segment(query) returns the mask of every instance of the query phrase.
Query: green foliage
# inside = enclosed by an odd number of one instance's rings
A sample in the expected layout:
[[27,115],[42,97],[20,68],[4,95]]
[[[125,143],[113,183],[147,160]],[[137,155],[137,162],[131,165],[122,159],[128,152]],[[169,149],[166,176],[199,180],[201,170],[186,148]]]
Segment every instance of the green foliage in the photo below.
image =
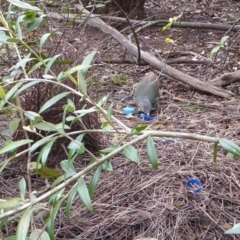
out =
[[237,157],[240,158],[240,147],[237,145],[232,141],[227,139],[219,139],[219,142],[222,147],[227,151]]
[[223,47],[224,49],[225,44],[229,37],[230,36],[223,36],[221,40],[220,41],[219,45],[218,45],[212,49],[211,53],[211,57],[214,57]]
[[[66,215],[69,220],[71,216],[71,208],[76,198],[80,199],[89,211],[93,212],[92,200],[100,178],[103,171],[114,171],[110,159],[118,153],[122,152],[126,158],[139,164],[140,158],[137,148],[132,146],[129,142],[116,144],[100,151],[98,156],[94,156],[86,147],[84,141],[88,129],[73,130],[74,123],[82,122],[83,117],[89,114],[97,112],[104,119],[101,129],[93,129],[93,132],[111,132],[118,135],[118,131],[112,122],[114,118],[113,114],[114,102],[104,111],[105,106],[108,101],[108,96],[104,96],[97,102],[93,101],[88,94],[88,83],[86,79],[96,52],[92,52],[86,56],[80,65],[74,66],[69,66],[67,70],[61,71],[56,75],[52,67],[61,64],[71,64],[73,60],[59,60],[61,55],[56,52],[54,56],[47,56],[48,41],[56,35],[56,33],[45,33],[32,43],[26,41],[28,33],[38,30],[45,23],[45,16],[37,13],[42,9],[20,0],[10,0],[8,12],[0,14],[1,25],[0,30],[0,49],[11,54],[3,57],[15,56],[11,59],[12,65],[8,67],[9,72],[0,80],[0,113],[7,112],[14,116],[3,134],[14,134],[19,130],[24,133],[21,140],[14,140],[6,139],[4,145],[0,150],[0,154],[8,154],[0,164],[0,173],[12,161],[19,157],[26,160],[27,176],[18,182],[19,192],[19,197],[14,197],[0,201],[0,208],[3,214],[0,218],[0,229],[7,225],[10,218],[19,220],[19,215],[14,215],[9,211],[14,210],[22,211],[18,225],[16,235],[10,236],[5,239],[54,239],[55,233],[54,224],[60,209],[66,203]],[[52,85],[50,97],[39,105],[38,110],[32,110],[24,109],[24,98],[31,89],[47,84]],[[30,191],[31,181],[31,174],[36,174],[39,178],[50,179],[51,188],[40,192]],[[63,144],[65,154],[59,154],[55,158],[60,165],[61,169],[48,167],[49,159],[58,141],[66,138],[69,144]],[[158,167],[157,153],[153,140],[149,137],[147,141],[147,149],[150,163],[154,169]],[[92,161],[81,173],[75,169],[75,161],[84,153],[91,155]],[[147,126],[139,126],[130,130],[125,128],[124,140],[128,140],[139,135],[145,130]],[[60,121],[54,123],[45,119],[55,108],[62,110]],[[28,226],[35,226],[34,222],[39,218],[44,218],[47,224],[46,228],[30,230]],[[122,84],[125,78],[122,74],[112,79],[115,84]],[[78,107],[74,99],[79,99],[80,102],[86,101],[82,107]],[[18,17],[14,20],[9,16],[13,11]],[[91,174],[90,182],[85,181],[85,175]],[[72,84],[66,84],[67,80]],[[54,90],[60,88],[59,92]],[[42,92],[43,97],[46,92]],[[47,202],[43,203],[44,198]],[[48,217],[45,217],[47,211]]]

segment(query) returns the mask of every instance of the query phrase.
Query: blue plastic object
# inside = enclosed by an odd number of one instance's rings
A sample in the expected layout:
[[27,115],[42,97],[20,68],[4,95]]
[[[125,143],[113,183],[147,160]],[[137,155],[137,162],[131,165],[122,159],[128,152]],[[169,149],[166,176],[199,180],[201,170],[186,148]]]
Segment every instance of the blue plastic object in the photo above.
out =
[[199,180],[195,178],[193,178],[189,179],[186,183],[186,188],[188,192],[196,193],[200,193],[202,189],[202,185],[200,181]]
[[151,121],[155,119],[149,115],[142,113],[140,114],[140,118],[141,118],[147,121]]
[[127,114],[126,115],[130,114],[134,114],[135,110],[136,109],[132,108],[127,107],[123,109],[123,114]]

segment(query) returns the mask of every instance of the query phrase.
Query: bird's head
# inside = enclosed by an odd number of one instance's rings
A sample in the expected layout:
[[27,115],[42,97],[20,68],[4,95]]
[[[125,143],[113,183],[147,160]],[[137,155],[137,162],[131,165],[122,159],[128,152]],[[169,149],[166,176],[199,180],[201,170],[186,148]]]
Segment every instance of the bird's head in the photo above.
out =
[[139,107],[141,111],[148,115],[150,115],[151,109],[152,109],[152,105],[150,101],[148,100],[150,99],[144,99],[144,100],[139,102]]

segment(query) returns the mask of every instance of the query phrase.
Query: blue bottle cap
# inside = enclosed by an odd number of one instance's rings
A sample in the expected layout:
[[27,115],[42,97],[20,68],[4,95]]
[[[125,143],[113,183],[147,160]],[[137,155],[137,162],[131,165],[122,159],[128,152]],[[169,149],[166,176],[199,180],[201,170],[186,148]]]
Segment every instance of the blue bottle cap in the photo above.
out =
[[141,118],[147,121],[151,121],[155,119],[149,115],[142,113],[140,114],[140,118]]
[[195,178],[193,178],[189,179],[186,183],[186,188],[188,192],[195,193],[200,193],[202,189],[202,185],[200,181],[199,180]]
[[125,115],[129,114],[132,114],[136,111],[134,110],[136,109],[127,107],[123,109],[123,114],[127,114]]

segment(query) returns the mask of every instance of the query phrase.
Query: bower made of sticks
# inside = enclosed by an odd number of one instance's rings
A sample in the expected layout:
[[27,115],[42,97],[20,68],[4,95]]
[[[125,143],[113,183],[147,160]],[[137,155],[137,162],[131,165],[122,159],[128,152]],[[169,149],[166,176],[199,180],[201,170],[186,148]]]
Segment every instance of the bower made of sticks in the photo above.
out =
[[[63,88],[49,83],[41,82],[26,91],[21,97],[21,107],[26,111],[32,111],[37,113],[46,102],[53,97],[58,94],[65,91]],[[76,109],[82,109],[85,105],[85,108],[92,107],[91,105],[84,100],[82,102],[81,97],[71,94],[64,98],[63,98],[44,112],[41,115],[45,121],[50,123],[57,124],[61,123],[63,119],[63,106],[67,103],[67,99],[72,99],[70,100],[74,102]],[[70,132],[83,130],[88,129],[99,129],[101,125],[99,121],[98,112],[93,112],[88,114],[87,114],[73,124],[71,125],[71,129],[65,132]],[[101,134],[93,133],[95,134],[89,133],[84,136],[83,141],[86,147],[89,151],[94,152],[98,151],[103,145],[103,140]],[[56,141],[52,148],[50,158],[53,156],[59,156],[62,154],[66,154],[65,150],[70,141],[70,140],[64,137]],[[25,139],[25,136],[20,125],[18,130],[14,137],[15,140]],[[34,140],[35,142],[41,139],[37,134],[33,133],[28,133],[30,139]],[[28,125],[29,121],[27,119],[24,125]],[[69,121],[65,123],[69,126]],[[74,138],[78,137],[73,135],[72,137]],[[41,132],[41,134],[47,134],[42,132]]]

